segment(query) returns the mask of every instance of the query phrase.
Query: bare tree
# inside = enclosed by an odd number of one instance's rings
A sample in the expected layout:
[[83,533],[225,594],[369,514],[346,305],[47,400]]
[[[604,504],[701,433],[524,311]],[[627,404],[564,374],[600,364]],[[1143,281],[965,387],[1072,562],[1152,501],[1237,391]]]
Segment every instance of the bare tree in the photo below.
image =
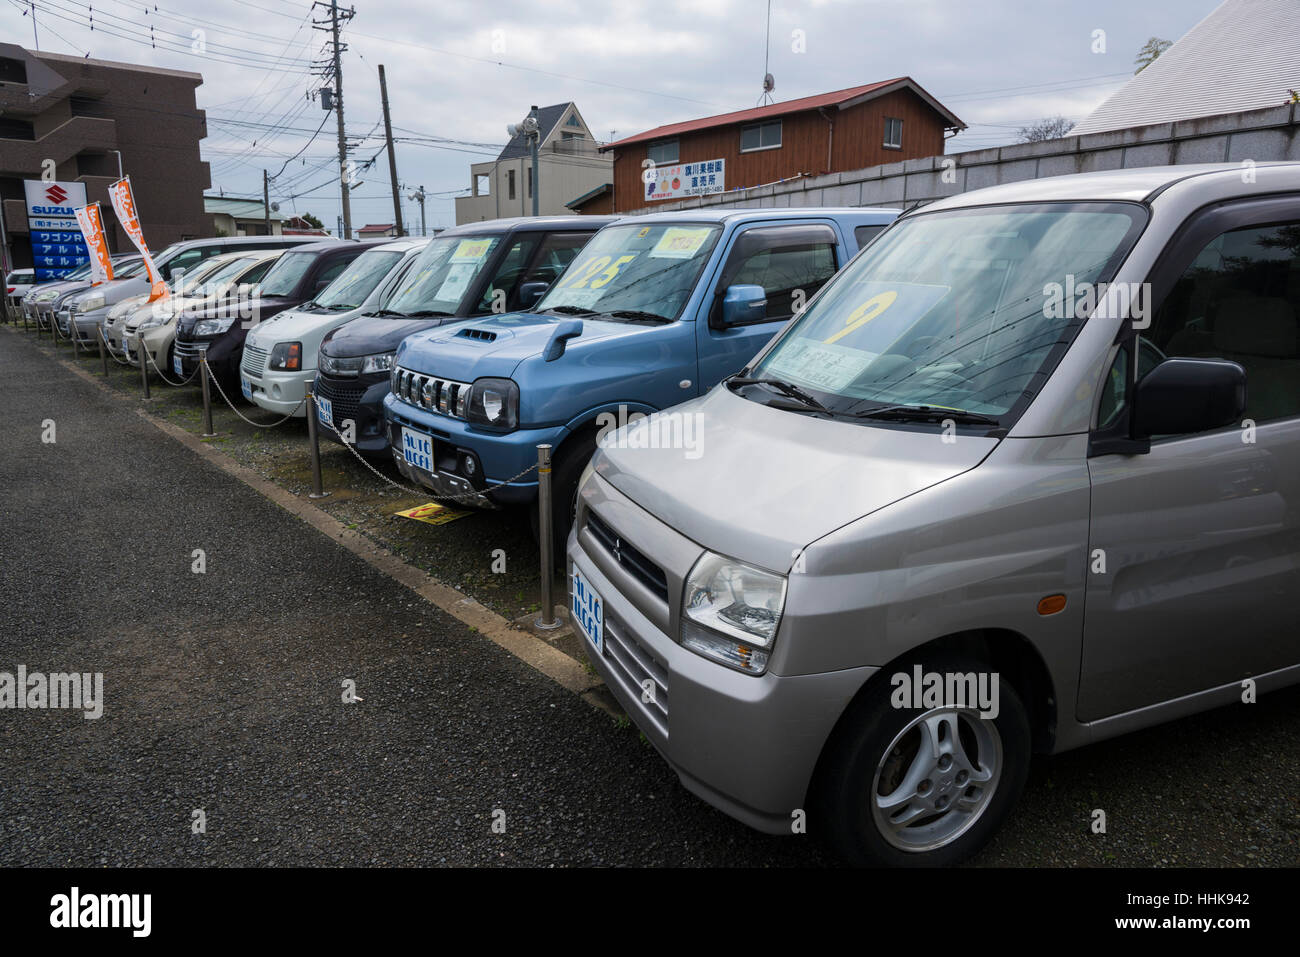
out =
[[1172,41],[1151,37],[1140,50],[1135,61],[1137,68],[1134,73],[1139,73],[1153,62],[1172,45]]
[[1061,138],[1065,136],[1074,125],[1063,116],[1059,116],[1044,118],[1017,130],[1019,141],[1023,143],[1030,143]]

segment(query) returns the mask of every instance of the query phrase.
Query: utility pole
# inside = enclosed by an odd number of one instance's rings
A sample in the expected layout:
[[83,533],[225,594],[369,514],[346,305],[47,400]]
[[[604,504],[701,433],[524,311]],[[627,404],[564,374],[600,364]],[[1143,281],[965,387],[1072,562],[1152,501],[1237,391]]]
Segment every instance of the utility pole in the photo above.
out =
[[264,168],[263,173],[264,212],[265,229],[268,236],[272,235],[270,213],[268,172]]
[[425,204],[426,194],[423,186],[419,186],[417,190],[413,191],[409,194],[409,199],[418,202],[420,207],[421,231],[420,236],[426,235]]
[[312,6],[319,6],[329,11],[329,21],[313,21],[313,29],[324,30],[327,23],[332,39],[332,73],[334,84],[333,106],[336,112],[343,233],[342,238],[352,239],[349,178],[344,118],[341,55],[347,46],[340,43],[340,21],[348,21],[356,14],[354,9],[340,10],[336,0],[332,0],[327,4],[318,0]]
[[533,129],[530,135],[532,154],[531,190],[532,194],[532,216],[536,218],[539,214],[539,151],[540,131],[537,127],[537,121],[538,109],[537,105],[532,105],[530,116],[533,121]]
[[35,51],[39,51],[39,39],[37,31],[36,9],[34,0],[30,0],[29,4],[33,26]]
[[380,63],[378,70],[381,91],[381,98],[386,140],[395,217],[396,236],[405,236],[400,201],[400,192],[392,133],[390,112],[384,65]]

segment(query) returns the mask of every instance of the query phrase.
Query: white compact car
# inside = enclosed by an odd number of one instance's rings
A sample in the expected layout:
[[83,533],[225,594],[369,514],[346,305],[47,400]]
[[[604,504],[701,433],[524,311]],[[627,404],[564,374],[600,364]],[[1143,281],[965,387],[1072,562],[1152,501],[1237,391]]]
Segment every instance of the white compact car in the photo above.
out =
[[352,319],[378,311],[391,299],[419,252],[428,244],[429,238],[404,238],[366,250],[312,300],[263,322],[249,332],[244,342],[240,371],[243,395],[262,408],[284,415],[305,416],[303,401],[316,373],[317,352],[326,335]]
[[5,292],[2,304],[8,312],[4,318],[8,319],[10,315],[15,315],[21,318],[21,303],[23,298],[36,284],[34,269],[20,269],[9,273],[5,280]]

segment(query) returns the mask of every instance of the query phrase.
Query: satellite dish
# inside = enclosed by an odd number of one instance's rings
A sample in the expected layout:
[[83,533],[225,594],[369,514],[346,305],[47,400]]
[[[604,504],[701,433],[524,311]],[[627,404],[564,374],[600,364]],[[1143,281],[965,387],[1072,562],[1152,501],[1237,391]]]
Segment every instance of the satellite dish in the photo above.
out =
[[775,82],[772,73],[768,73],[764,76],[762,88],[765,93],[771,93],[775,87]]
[[280,208],[280,204],[277,202],[271,202],[271,210],[277,212],[278,212]]

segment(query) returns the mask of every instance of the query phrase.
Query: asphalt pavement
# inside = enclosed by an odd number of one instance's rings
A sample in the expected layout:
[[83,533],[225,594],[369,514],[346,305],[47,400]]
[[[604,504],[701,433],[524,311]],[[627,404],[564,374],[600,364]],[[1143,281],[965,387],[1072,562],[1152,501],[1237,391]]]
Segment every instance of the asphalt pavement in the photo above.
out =
[[[816,865],[834,862],[807,837],[772,838],[752,832],[690,796],[636,730],[566,691],[158,430],[136,411],[58,364],[30,335],[0,328],[0,672],[103,672],[104,711],[97,721],[60,710],[0,710],[0,865]],[[1293,688],[1248,707],[1221,710],[1065,755],[1036,759],[1025,797],[1005,830],[975,863],[1064,865],[1297,864],[1300,835],[1300,693]],[[1107,810],[1107,834],[1088,829],[1094,808]],[[195,548],[203,550],[206,572],[193,572]],[[194,811],[203,811],[206,830],[193,834]],[[343,701],[349,679],[361,701]]]

